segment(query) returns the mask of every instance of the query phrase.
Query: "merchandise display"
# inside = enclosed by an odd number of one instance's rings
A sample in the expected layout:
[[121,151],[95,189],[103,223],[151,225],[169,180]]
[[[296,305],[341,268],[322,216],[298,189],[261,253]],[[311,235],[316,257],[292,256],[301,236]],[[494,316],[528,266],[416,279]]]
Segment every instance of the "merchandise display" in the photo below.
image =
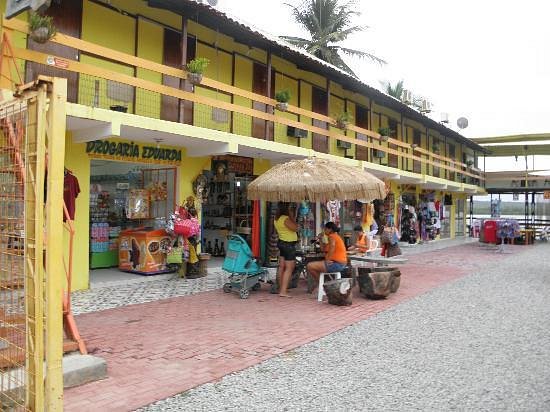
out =
[[170,237],[164,229],[152,230],[139,230],[129,229],[120,232],[119,243],[119,270],[146,275],[162,273],[172,271],[167,267],[166,256],[172,241]]
[[145,189],[130,189],[128,198],[127,217],[130,219],[146,219],[150,218],[149,207],[149,191]]
[[90,178],[90,269],[118,267],[126,271],[135,271],[142,274],[155,273],[166,270],[166,251],[144,253],[140,254],[145,260],[136,269],[119,261],[120,256],[128,258],[122,251],[127,250],[121,244],[122,234],[137,229],[143,232],[154,231],[164,228],[168,216],[166,212],[169,207],[173,212],[175,195],[175,168],[153,169],[137,164],[106,161],[92,161],[92,174]]

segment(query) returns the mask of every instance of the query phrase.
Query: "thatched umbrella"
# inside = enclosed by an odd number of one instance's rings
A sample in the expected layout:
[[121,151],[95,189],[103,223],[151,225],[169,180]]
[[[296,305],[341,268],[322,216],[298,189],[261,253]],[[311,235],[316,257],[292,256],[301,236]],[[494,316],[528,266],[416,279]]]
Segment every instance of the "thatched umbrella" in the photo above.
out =
[[309,158],[298,160],[293,160],[273,167],[249,184],[247,190],[247,196],[249,200],[258,200],[290,202],[296,202],[305,200],[315,202],[321,202],[331,200],[354,200],[371,201],[375,199],[382,199],[386,196],[384,182],[364,170],[348,166],[339,162],[318,158]]

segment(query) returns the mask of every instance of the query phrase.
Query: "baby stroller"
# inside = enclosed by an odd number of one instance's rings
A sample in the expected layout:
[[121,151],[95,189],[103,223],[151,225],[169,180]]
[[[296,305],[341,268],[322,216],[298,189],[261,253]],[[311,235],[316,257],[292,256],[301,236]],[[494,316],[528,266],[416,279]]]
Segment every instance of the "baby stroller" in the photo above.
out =
[[250,290],[259,290],[261,286],[260,279],[265,280],[268,274],[266,270],[261,267],[253,256],[251,251],[246,241],[240,235],[230,235],[228,239],[228,243],[226,255],[222,267],[222,269],[230,273],[229,280],[223,287],[224,292],[229,293],[232,291],[238,292],[241,299],[245,299],[249,297]]

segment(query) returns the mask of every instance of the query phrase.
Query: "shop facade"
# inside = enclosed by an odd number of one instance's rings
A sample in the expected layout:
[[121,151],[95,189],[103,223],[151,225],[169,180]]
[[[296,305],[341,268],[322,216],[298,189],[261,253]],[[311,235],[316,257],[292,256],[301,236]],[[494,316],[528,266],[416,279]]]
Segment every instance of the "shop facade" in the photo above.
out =
[[[203,226],[201,244],[202,251],[223,256],[227,233],[237,232],[247,237],[246,231],[251,227],[251,203],[246,198],[246,186],[255,174],[268,167],[268,163],[245,157],[235,156],[214,156],[194,157],[186,156],[186,148],[122,139],[107,139],[75,143],[70,135],[66,139],[65,168],[78,187],[73,196],[74,212],[72,216],[75,229],[73,265],[73,289],[88,289],[90,269],[113,268],[144,275],[162,273],[168,270],[164,250],[171,237],[165,232],[166,221],[178,206],[183,204],[191,195],[194,199],[199,218]],[[203,198],[197,197],[194,185],[199,175],[208,178],[208,195]],[[69,236],[64,239],[68,249]]]

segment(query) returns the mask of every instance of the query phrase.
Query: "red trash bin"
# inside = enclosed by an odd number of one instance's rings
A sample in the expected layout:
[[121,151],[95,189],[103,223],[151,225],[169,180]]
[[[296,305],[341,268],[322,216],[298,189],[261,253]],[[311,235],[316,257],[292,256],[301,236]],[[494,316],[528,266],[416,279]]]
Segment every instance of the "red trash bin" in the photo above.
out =
[[485,221],[484,222],[483,228],[484,234],[484,241],[487,243],[492,243],[496,244],[497,242],[497,224],[496,220],[487,220]]

